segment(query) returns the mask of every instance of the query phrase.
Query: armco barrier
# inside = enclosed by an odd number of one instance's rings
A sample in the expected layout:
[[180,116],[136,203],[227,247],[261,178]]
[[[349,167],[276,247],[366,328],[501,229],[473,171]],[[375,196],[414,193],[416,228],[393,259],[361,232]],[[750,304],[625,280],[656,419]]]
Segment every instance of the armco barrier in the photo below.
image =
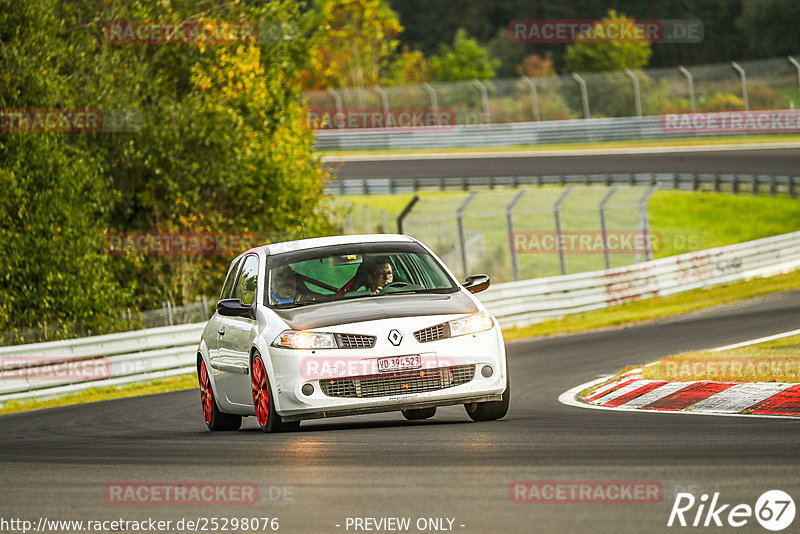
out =
[[718,136],[738,134],[723,131],[707,132],[667,131],[662,125],[663,117],[658,116],[642,117],[582,119],[456,126],[449,130],[434,128],[394,131],[383,129],[319,130],[315,132],[316,137],[315,146],[316,150],[350,150],[473,147],[502,147],[559,143],[657,139]]
[[0,401],[66,394],[92,387],[104,387],[194,372],[196,364],[196,351],[205,323],[194,323],[67,340],[5,347],[0,347]]
[[[479,296],[503,327],[524,326],[540,321],[626,302],[691,290],[754,277],[772,275],[800,268],[800,231],[744,243],[664,258],[618,268],[495,285]],[[92,387],[119,384],[194,372],[196,349],[205,323],[197,323],[70,340],[6,347],[0,347],[0,401],[58,395]],[[77,376],[86,371],[92,376]]]
[[800,232],[781,235],[744,243],[680,255],[612,269],[499,284],[480,294],[481,299],[504,327],[522,327],[536,322],[650,297],[667,295],[753,277],[772,275],[800,268]]
[[743,174],[727,173],[605,173],[597,174],[529,175],[497,176],[423,177],[345,178],[336,178],[326,184],[325,193],[332,195],[373,195],[417,192],[424,190],[430,191],[465,190],[480,188],[514,188],[530,186],[602,185],[655,186],[664,189],[689,190],[705,190],[718,192],[751,193],[787,194],[794,197],[800,189],[800,175]]

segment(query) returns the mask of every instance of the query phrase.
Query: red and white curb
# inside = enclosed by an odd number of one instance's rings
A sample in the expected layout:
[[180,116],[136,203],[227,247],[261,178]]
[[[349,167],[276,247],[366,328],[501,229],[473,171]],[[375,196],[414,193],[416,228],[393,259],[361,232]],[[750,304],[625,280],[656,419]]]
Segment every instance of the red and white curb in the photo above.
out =
[[[586,408],[622,410],[636,410],[654,412],[673,412],[698,415],[757,416],[766,417],[800,417],[800,384],[790,383],[761,383],[698,381],[686,382],[652,380],[642,378],[642,368],[637,368],[618,376],[604,377],[575,387],[561,394],[558,399],[562,404]],[[581,392],[594,387],[587,396],[581,396]]]

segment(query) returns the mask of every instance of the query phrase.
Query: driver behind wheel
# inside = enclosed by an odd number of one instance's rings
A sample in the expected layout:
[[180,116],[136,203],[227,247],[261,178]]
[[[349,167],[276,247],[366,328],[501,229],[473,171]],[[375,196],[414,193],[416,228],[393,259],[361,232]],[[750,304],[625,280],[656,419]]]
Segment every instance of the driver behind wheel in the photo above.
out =
[[385,286],[392,283],[393,279],[393,272],[391,263],[387,260],[381,259],[370,265],[368,272],[367,270],[365,287],[370,293],[375,294],[379,293]]

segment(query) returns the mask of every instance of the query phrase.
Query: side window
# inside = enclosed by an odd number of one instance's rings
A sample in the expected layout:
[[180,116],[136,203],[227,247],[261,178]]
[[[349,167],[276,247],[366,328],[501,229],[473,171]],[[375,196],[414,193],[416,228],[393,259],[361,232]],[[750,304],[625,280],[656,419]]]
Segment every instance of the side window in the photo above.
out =
[[220,294],[220,300],[230,298],[231,291],[233,287],[235,281],[238,268],[241,262],[241,258],[240,258],[234,262],[229,270],[225,281]]
[[233,298],[237,298],[242,300],[243,304],[248,305],[252,305],[254,301],[254,297],[257,286],[258,272],[258,257],[252,255],[246,257],[242,268],[238,276]]

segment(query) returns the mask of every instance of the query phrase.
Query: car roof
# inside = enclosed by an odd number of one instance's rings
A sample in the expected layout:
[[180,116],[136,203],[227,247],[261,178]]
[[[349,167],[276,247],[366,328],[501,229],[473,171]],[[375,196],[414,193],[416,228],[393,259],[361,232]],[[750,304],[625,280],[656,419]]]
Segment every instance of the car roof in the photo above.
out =
[[263,250],[266,255],[278,254],[331,246],[340,245],[366,243],[397,242],[415,242],[417,241],[407,235],[397,234],[362,234],[358,235],[343,235],[297,240],[275,243],[258,247]]

